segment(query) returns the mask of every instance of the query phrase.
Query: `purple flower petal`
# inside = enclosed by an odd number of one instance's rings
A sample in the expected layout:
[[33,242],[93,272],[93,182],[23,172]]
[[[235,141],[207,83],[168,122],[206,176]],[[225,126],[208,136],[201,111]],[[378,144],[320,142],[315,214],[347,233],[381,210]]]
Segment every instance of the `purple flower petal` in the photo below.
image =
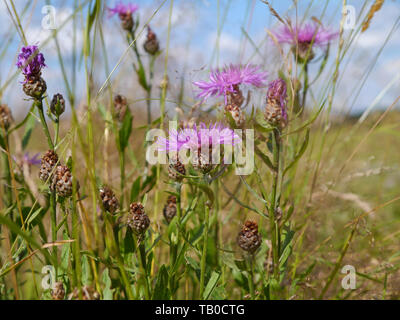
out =
[[109,16],[112,16],[116,14],[125,15],[133,14],[135,12],[139,9],[139,6],[135,4],[131,3],[127,4],[123,4],[121,0],[120,2],[117,3],[114,8],[107,8],[108,12],[109,12]]
[[197,97],[205,100],[206,99],[212,96],[220,96],[224,95],[226,97],[227,92],[235,92],[234,86],[242,84],[258,87],[264,86],[266,81],[267,73],[260,71],[260,66],[249,65],[241,66],[232,64],[224,67],[222,70],[217,70],[211,71],[209,81],[199,81],[192,83],[195,85],[201,90]]
[[30,46],[22,47],[20,52],[18,56],[17,63],[16,62],[17,67],[21,69],[24,75],[28,78],[32,76],[32,75],[36,75],[40,73],[41,69],[46,66],[44,57],[42,53],[40,53],[38,47],[35,45]]
[[319,47],[327,45],[330,41],[334,39],[338,36],[338,32],[333,32],[316,23],[307,23],[301,26],[296,26],[292,28],[285,26],[279,30],[273,33],[277,39],[281,43],[287,43],[293,45],[300,43],[313,43],[314,45]]

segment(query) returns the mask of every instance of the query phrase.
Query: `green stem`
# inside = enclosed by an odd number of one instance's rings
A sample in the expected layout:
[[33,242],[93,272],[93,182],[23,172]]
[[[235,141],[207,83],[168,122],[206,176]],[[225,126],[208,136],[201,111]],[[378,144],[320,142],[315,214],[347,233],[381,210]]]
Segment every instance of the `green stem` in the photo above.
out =
[[142,240],[141,243],[139,245],[140,261],[140,265],[142,270],[144,283],[145,285],[145,296],[146,300],[150,300],[151,296],[150,291],[148,280],[147,269],[146,255],[144,242]]
[[48,141],[48,145],[50,149],[54,150],[54,145],[48,128],[44,114],[42,100],[38,99],[36,99],[34,103],[36,106],[38,110],[40,119],[43,129]]
[[207,251],[208,239],[209,219],[209,213],[210,209],[208,205],[206,203],[205,205],[205,226],[203,242],[203,250],[201,260],[201,265],[200,286],[200,299],[204,299],[203,298],[205,283],[205,279],[206,261]]
[[250,267],[248,281],[251,298],[253,301],[255,298],[254,279],[254,258],[255,258],[253,254],[251,254],[250,261]]
[[274,276],[277,281],[279,277],[279,243],[278,245],[279,237],[279,227],[275,218],[275,214],[276,210],[279,205],[279,202],[277,198],[277,192],[279,179],[280,165],[280,134],[278,129],[274,129],[273,134],[274,145],[273,149],[274,165],[274,172],[271,201],[269,213],[270,219],[270,226],[271,238],[273,254],[273,266]]
[[120,201],[122,208],[124,204],[124,197],[125,179],[125,154],[124,150],[123,150],[119,152],[120,171]]
[[[50,197],[50,206],[52,237],[52,242],[57,242],[57,212],[56,193],[52,189]],[[38,110],[40,119],[43,129],[48,141],[48,145],[50,149],[54,150],[55,148],[47,124],[44,113],[43,107],[43,103],[42,99],[35,99],[34,103]],[[58,264],[57,246],[53,246],[53,249],[52,249],[54,257],[54,261]],[[58,126],[57,124],[56,135],[56,139],[58,139]],[[57,276],[57,271],[58,265],[55,265],[54,267],[56,271],[56,278]]]

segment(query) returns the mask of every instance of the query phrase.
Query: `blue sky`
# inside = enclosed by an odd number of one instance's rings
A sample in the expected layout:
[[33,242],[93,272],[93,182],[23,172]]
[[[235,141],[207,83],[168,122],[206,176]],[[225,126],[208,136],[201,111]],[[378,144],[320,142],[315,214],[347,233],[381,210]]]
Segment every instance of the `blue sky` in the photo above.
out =
[[[267,29],[271,30],[280,25],[277,19],[271,15],[266,5],[257,0],[175,0],[172,19],[169,72],[172,88],[183,75],[187,82],[187,96],[189,100],[194,99],[196,93],[190,81],[206,78],[207,69],[229,63],[244,63],[249,61],[261,64],[273,79],[282,64],[277,57],[277,50],[270,41],[266,41]],[[390,89],[376,102],[376,106],[386,106],[393,101],[400,88],[399,72],[400,68],[400,33],[397,27],[394,31],[358,94],[358,87],[370,64],[378,53],[400,14],[400,3],[395,1],[386,1],[381,11],[376,14],[368,31],[357,38],[349,52],[349,58],[345,61],[346,69],[340,71],[339,94],[335,101],[335,110],[350,110],[358,112],[365,110],[391,82]],[[315,16],[331,29],[339,30],[342,0],[318,1],[299,0],[296,13],[291,0],[269,1],[279,14],[292,20],[302,19],[306,12],[306,21]],[[21,44],[18,34],[11,34],[12,22],[2,1],[0,5],[0,23],[2,37],[11,37],[12,41],[0,63],[3,72],[0,79],[3,86],[15,70],[10,61],[14,63],[16,52]],[[126,48],[126,43],[116,17],[112,19],[105,18],[103,25],[110,68],[116,64]],[[48,2],[39,0],[30,4],[28,11],[23,19],[23,26],[29,42],[42,44],[50,34],[41,27],[42,14],[40,9]],[[51,41],[41,49],[45,55],[48,66],[44,72],[50,92],[65,92],[57,59],[54,43]],[[150,23],[160,38],[161,45],[165,47],[170,0],[168,0]],[[117,90],[133,92],[126,87],[124,79],[131,76],[131,62],[132,56],[128,55],[115,72],[112,78]],[[72,25],[68,23],[64,30],[60,31],[60,40],[67,69],[71,60]],[[18,81],[14,81],[4,92],[3,100],[14,105],[18,109],[27,105],[22,96],[15,95],[16,90],[20,90]],[[163,0],[137,0],[142,23],[150,17]],[[64,21],[73,11],[73,0],[61,1],[49,1],[57,9],[57,21]],[[349,4],[355,7],[357,16],[361,13],[363,0],[349,0]],[[336,54],[337,43],[333,43],[327,70],[327,77]],[[263,43],[256,55],[253,45],[245,38],[243,29],[257,45]],[[84,88],[84,75],[82,67],[78,72],[78,88]],[[16,0],[17,10],[21,14],[26,1]],[[101,83],[105,80],[104,70],[100,70],[95,78]],[[220,29],[219,48],[217,55],[215,49],[219,25]],[[78,47],[82,42],[82,34],[80,29],[77,37]],[[163,61],[160,61],[158,78],[161,77]],[[135,90],[136,98],[145,95],[139,90]],[[78,97],[83,99],[84,90],[80,90]],[[108,6],[112,6],[116,1],[107,1]],[[314,93],[318,94],[318,82]],[[318,68],[316,64],[310,72]],[[351,32],[346,30],[345,37]],[[372,4],[370,0],[366,8]]]

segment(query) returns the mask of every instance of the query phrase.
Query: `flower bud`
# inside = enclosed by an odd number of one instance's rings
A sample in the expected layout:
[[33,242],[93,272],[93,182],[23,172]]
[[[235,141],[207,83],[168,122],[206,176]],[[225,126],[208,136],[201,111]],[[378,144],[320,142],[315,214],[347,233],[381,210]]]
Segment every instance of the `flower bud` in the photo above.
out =
[[286,103],[286,85],[285,81],[281,79],[278,79],[270,83],[267,94],[265,111],[264,116],[265,120],[271,125],[282,129],[286,126],[287,122]]
[[155,55],[159,50],[159,42],[156,35],[151,29],[149,26],[148,29],[147,38],[144,44],[144,49],[147,53],[151,55]]
[[10,110],[7,105],[3,104],[1,105],[0,106],[0,124],[1,128],[0,129],[8,129],[13,121],[13,118]]
[[119,202],[113,191],[107,186],[103,186],[100,190],[100,195],[104,209],[109,212],[111,213],[115,213],[119,208]]
[[51,113],[55,116],[60,116],[65,110],[65,101],[62,95],[58,93],[54,95],[50,105],[50,109]]
[[145,233],[145,232],[148,228],[150,224],[150,220],[146,213],[145,214],[144,208],[142,204],[137,202],[130,205],[129,214],[127,221],[128,226],[132,229],[135,233],[140,235]]
[[250,253],[253,253],[260,247],[261,243],[261,236],[258,231],[258,225],[256,222],[248,220],[249,221],[246,221],[239,234],[237,239],[238,245],[239,245],[241,249]]
[[177,196],[171,195],[170,195],[167,200],[167,202],[163,210],[163,214],[167,222],[170,223],[175,216],[177,212],[176,197]]

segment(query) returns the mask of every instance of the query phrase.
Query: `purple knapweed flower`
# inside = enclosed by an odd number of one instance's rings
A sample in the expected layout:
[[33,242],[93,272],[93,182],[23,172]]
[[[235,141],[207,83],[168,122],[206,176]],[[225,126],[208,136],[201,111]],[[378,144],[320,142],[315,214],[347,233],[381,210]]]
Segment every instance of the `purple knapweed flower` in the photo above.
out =
[[285,25],[282,29],[274,33],[278,41],[277,42],[290,44],[292,47],[292,52],[298,57],[300,62],[304,62],[312,60],[314,58],[314,54],[313,47],[325,47],[329,42],[337,37],[338,32],[333,32],[314,22],[315,23],[307,23],[301,26],[290,27]]
[[304,43],[309,44],[313,43],[313,45],[318,46],[323,46],[327,45],[330,41],[334,39],[338,36],[338,32],[333,32],[316,23],[307,23],[302,26],[290,28],[290,27],[285,25],[282,29],[274,33],[277,39],[281,43],[287,43],[293,45],[301,44]]
[[137,11],[139,7],[138,6],[138,5],[132,3],[126,4],[122,3],[122,1],[121,1],[117,3],[114,8],[107,8],[109,13],[109,16],[113,16],[113,15],[117,14],[121,16],[130,15]]
[[40,74],[42,68],[46,66],[44,57],[42,53],[40,53],[38,48],[35,44],[30,46],[22,47],[18,57],[17,64],[16,62],[17,67],[21,69],[23,73],[26,77],[28,79],[33,76]]
[[224,145],[225,144],[234,146],[239,142],[240,138],[232,129],[225,127],[220,123],[215,123],[208,126],[202,122],[198,125],[194,124],[192,128],[188,126],[178,130],[174,129],[169,131],[169,137],[167,138],[160,137],[157,141],[158,147],[158,151],[169,151],[178,152],[181,150],[189,150],[198,151],[203,145],[208,147],[214,144]]
[[250,65],[240,66],[240,65],[232,65],[226,66],[220,70],[215,70],[211,71],[209,81],[198,81],[193,83],[202,91],[197,95],[204,100],[212,96],[220,96],[224,95],[226,104],[227,98],[228,93],[236,93],[239,85],[243,84],[246,85],[252,85],[256,87],[261,87],[265,85],[267,74],[268,73],[260,71],[260,66]]

